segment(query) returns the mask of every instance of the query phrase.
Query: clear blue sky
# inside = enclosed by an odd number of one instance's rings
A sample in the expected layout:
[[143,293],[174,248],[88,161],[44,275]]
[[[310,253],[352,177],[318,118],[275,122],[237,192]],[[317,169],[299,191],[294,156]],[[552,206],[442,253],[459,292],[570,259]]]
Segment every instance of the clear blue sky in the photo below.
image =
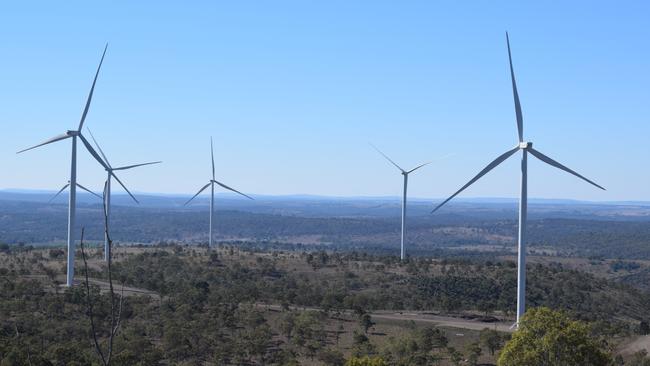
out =
[[[530,196],[598,200],[650,200],[650,68],[650,4],[646,1],[508,1],[344,1],[248,1],[162,2],[121,1],[7,2],[0,7],[0,167],[0,188],[56,189],[68,180],[70,142],[61,142],[17,156],[16,151],[76,126],[105,41],[110,45],[86,124],[96,134],[113,165],[163,159],[165,164],[121,174],[126,184],[140,192],[192,193],[209,179],[209,136],[214,135],[218,179],[246,192],[261,194],[399,195],[401,184],[399,173],[367,145],[372,141],[405,167],[452,153],[411,178],[410,192],[413,197],[447,197],[497,155],[516,144],[516,130],[504,31],[510,31],[515,68],[524,112],[525,135],[540,150],[609,188],[603,193],[566,174],[535,161],[530,164]],[[464,193],[463,197],[516,197],[518,190],[518,161],[515,157]],[[80,157],[79,182],[99,189],[105,174],[84,152]]]

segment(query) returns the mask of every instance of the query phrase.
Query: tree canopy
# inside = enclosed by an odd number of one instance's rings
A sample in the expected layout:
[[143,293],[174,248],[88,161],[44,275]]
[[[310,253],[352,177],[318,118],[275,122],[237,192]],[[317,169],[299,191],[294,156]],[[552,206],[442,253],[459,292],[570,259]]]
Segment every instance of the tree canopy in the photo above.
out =
[[498,366],[518,366],[522,365],[535,366],[605,366],[611,364],[612,358],[606,346],[600,339],[591,336],[588,324],[580,321],[573,320],[564,313],[559,311],[554,311],[548,308],[540,307],[529,310],[520,321],[519,327],[502,351],[498,360]]

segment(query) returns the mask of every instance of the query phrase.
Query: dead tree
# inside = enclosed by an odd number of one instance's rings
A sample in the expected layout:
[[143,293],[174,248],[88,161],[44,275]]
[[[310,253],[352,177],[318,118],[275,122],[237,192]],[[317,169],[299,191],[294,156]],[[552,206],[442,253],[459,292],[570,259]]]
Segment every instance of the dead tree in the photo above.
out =
[[109,225],[107,208],[106,203],[106,185],[105,183],[104,192],[103,208],[104,218],[104,229],[106,238],[108,242],[108,248],[109,252],[107,264],[108,277],[110,301],[110,329],[106,349],[107,350],[103,350],[98,338],[98,334],[95,322],[93,310],[93,300],[91,297],[87,262],[84,244],[84,228],[82,228],[80,245],[84,264],[85,283],[87,304],[87,311],[90,323],[94,346],[96,351],[104,366],[110,365],[114,349],[113,350],[114,339],[120,327],[122,318],[122,312],[124,300],[124,284],[122,284],[121,294],[119,296],[119,303],[116,299],[116,295],[114,291],[112,273],[112,241],[109,231]]

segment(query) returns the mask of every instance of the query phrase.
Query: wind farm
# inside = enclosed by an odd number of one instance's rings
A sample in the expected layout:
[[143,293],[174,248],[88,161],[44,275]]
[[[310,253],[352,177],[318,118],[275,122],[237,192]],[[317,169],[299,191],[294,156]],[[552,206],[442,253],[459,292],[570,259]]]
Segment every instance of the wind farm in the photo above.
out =
[[[641,366],[650,365],[650,174],[644,167],[650,151],[643,138],[649,134],[647,20],[650,4],[635,2],[586,4],[480,3],[265,3],[255,4],[197,2],[190,7],[172,3],[48,4],[7,4],[0,13],[0,29],[9,34],[0,63],[0,120],[3,124],[0,187],[0,365],[449,366]],[[70,119],[77,122],[62,134],[55,134]]]

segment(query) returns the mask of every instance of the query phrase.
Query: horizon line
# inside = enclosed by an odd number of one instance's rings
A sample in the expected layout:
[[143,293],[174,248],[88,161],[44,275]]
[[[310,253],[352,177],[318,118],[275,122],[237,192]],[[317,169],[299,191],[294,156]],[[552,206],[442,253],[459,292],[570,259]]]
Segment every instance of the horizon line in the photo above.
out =
[[[258,194],[252,193],[249,195],[261,198],[297,198],[331,200],[401,200],[400,195],[334,195],[303,193],[279,194]],[[553,197],[555,198],[532,197],[528,200],[543,201],[560,201],[569,202],[577,204],[635,204],[650,205],[650,201],[641,199],[637,200],[632,199],[620,200],[585,200]],[[517,202],[520,198],[513,196],[514,197],[500,196],[473,196],[471,197],[458,197],[457,201],[500,201]],[[26,194],[55,194],[57,190],[25,189],[20,188],[1,188],[0,193]],[[143,196],[173,198],[184,198],[191,197],[192,193],[171,193],[151,192],[133,191],[134,194]],[[433,202],[445,200],[445,197],[410,197],[408,201],[417,201],[422,202],[429,201]],[[219,192],[214,195],[230,197],[229,196],[235,197],[237,195],[226,192]],[[114,192],[112,196],[129,196],[124,192]],[[79,193],[84,194],[91,195],[87,193]],[[199,199],[204,197],[198,196]]]

